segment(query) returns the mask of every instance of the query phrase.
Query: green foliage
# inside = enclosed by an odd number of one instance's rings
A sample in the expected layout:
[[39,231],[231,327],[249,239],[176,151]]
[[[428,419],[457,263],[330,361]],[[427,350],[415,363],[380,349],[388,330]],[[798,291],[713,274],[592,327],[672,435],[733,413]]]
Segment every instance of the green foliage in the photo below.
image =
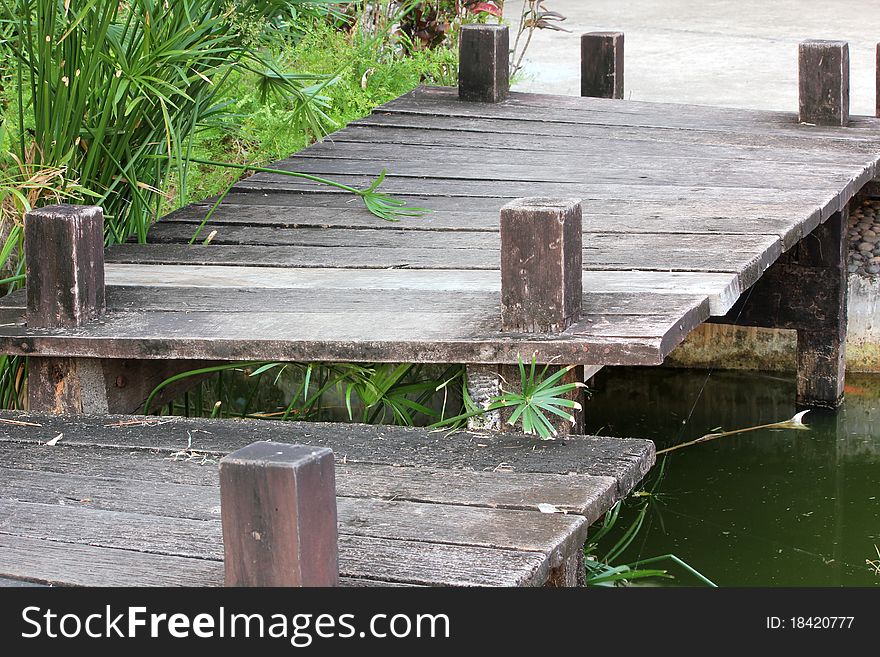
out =
[[[457,72],[457,53],[447,48],[420,50],[407,54],[388,34],[370,35],[355,28],[351,30],[339,29],[323,20],[300,25],[300,35],[295,43],[279,42],[272,51],[272,60],[277,70],[309,71],[317,82],[309,91],[318,93],[327,130],[336,129],[369,114],[375,107],[409,91],[419,84],[455,85]],[[297,99],[273,92],[261,93],[260,76],[252,71],[238,70],[230,76],[218,101],[224,104],[226,113],[200,131],[193,144],[192,155],[196,159],[250,166],[254,164],[282,159],[303,148],[324,133],[305,128],[299,121]],[[190,168],[186,197],[166,205],[166,210],[222,192],[240,176],[241,172],[198,163]]]
[[[191,416],[234,417],[309,420],[344,420],[368,423],[390,423],[410,426],[443,417],[446,410],[447,390],[464,375],[462,366],[432,366],[408,364],[340,364],[261,362],[229,364],[187,371],[163,381],[150,395],[147,406],[164,387],[186,378],[214,374],[193,391],[161,410],[166,413]],[[445,382],[438,387],[437,380]]]
[[466,412],[434,423],[432,428],[460,428],[467,419],[492,411],[506,408],[512,410],[508,423],[514,427],[519,421],[523,433],[537,435],[542,439],[550,439],[556,436],[558,432],[547,413],[559,417],[568,422],[574,422],[574,417],[567,409],[581,410],[581,404],[565,396],[586,386],[582,382],[558,383],[575,365],[561,368],[547,377],[550,366],[546,365],[538,372],[535,357],[527,368],[520,357],[518,361],[520,379],[517,386],[507,390],[503,389],[506,382],[502,382],[502,393],[491,399],[485,408],[479,408],[469,399],[465,390],[463,394]]
[[[168,211],[226,189],[255,163],[280,159],[421,83],[455,84],[456,52],[443,48],[408,53],[387,30],[361,31],[359,20],[328,0],[136,0],[87,0],[79,4],[38,0],[0,0],[0,106],[5,111],[0,129],[0,148],[16,151],[0,161],[0,282],[7,293],[23,284],[21,218],[29,208],[62,200],[99,204],[105,209],[107,243],[123,241],[133,235],[143,242],[151,222]],[[5,407],[22,407],[26,367],[24,359],[0,357],[0,404]],[[368,210],[385,219],[421,212],[377,190],[382,177],[364,189],[346,188],[363,199]]]
[[[589,536],[584,548],[585,577],[587,586],[618,586],[650,578],[672,579],[673,577],[667,570],[644,567],[670,561],[707,586],[716,588],[716,584],[674,554],[667,554],[621,563],[619,561],[643,530],[647,515],[653,510],[660,496],[656,491],[663,476],[666,461],[662,461],[660,467],[653,475],[650,487],[634,492],[627,500],[618,501],[605,515],[599,528]],[[628,524],[620,525],[623,515],[632,516]]]

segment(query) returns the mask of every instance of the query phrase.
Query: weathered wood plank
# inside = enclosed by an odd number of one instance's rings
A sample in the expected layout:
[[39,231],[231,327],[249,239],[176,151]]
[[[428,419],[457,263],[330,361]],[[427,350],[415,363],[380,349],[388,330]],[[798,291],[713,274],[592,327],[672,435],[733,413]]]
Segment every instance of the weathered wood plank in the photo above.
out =
[[[394,540],[344,534],[339,537],[340,575],[436,586],[541,586],[548,578],[551,558],[543,553],[415,541]],[[171,519],[125,512],[109,512],[78,507],[0,501],[0,537],[4,534],[48,541],[61,535],[67,544],[77,544],[221,562],[223,557],[221,525],[219,521],[197,521],[178,518]],[[116,564],[121,571],[128,567],[124,559]],[[10,576],[8,571],[0,562],[0,575]]]
[[[343,294],[336,290],[320,288],[239,288],[110,286],[107,293],[109,311],[211,311],[226,304],[231,304],[227,312],[250,313],[272,307],[297,307],[304,313],[335,311],[380,307],[390,312],[428,307],[439,313],[454,311],[465,304],[476,309],[498,308],[498,293],[493,291],[473,290],[450,291],[444,290],[375,289],[369,290],[352,289]],[[700,307],[709,304],[705,295],[650,295],[623,292],[615,294],[586,292],[581,300],[586,316],[592,316],[594,321],[608,315],[649,316],[686,316],[696,310],[700,316],[708,316],[708,310]],[[24,300],[21,291],[0,299],[0,307],[22,309]],[[153,382],[150,389],[175,372],[170,373]],[[142,375],[133,371],[125,378]],[[136,406],[121,413],[133,413]]]
[[[351,159],[370,159],[371,149],[377,146],[400,154],[421,148],[427,153],[444,155],[450,151],[478,151],[493,161],[512,150],[542,155],[550,152],[576,154],[587,162],[597,162],[604,152],[615,161],[637,161],[636,154],[646,159],[717,161],[734,160],[766,164],[774,162],[824,165],[850,167],[862,158],[868,166],[874,167],[874,159],[865,142],[856,141],[856,148],[849,141],[841,152],[833,148],[838,144],[809,135],[793,135],[789,140],[775,139],[769,144],[740,143],[743,135],[736,133],[740,140],[732,139],[727,144],[723,138],[717,142],[680,139],[675,141],[678,131],[659,129],[626,129],[578,127],[578,133],[567,136],[551,134],[529,134],[525,126],[509,121],[493,129],[490,119],[462,121],[463,129],[457,130],[454,116],[436,126],[419,129],[407,122],[399,126],[390,121],[388,115],[372,115],[353,123],[301,151],[311,157],[345,157]],[[481,140],[475,135],[479,132],[490,137]],[[675,143],[675,149],[670,149],[670,143]]]
[[491,436],[461,432],[450,435],[415,428],[351,424],[284,422],[244,420],[237,422],[180,418],[144,419],[120,416],[65,418],[5,411],[1,417],[42,424],[38,432],[34,427],[0,424],[0,442],[38,444],[64,432],[64,444],[119,447],[131,450],[161,450],[174,452],[191,447],[200,453],[225,454],[257,440],[267,440],[324,446],[333,450],[340,464],[358,463],[482,471],[505,470],[522,473],[582,474],[614,478],[620,481],[618,495],[626,494],[647,472],[654,461],[654,444],[645,440],[587,436],[571,436],[562,441],[538,441],[533,437],[509,434]]
[[[487,504],[500,491],[521,506],[512,494],[532,494],[535,487],[555,497],[550,490],[553,483],[572,486],[584,479],[592,486],[601,481],[603,497],[609,498],[616,484],[612,478],[585,478],[581,476],[519,475],[511,473],[481,473],[405,468],[407,475],[389,482],[382,479],[386,472],[396,473],[402,468],[345,466],[361,474],[358,478],[349,477],[345,486],[357,495],[338,497],[339,534],[540,552],[550,555],[554,567],[568,554],[576,552],[585,540],[590,519],[577,514],[568,515],[540,513],[536,504],[551,504],[544,499],[533,503],[531,510],[491,508]],[[5,479],[2,500],[137,514],[165,518],[217,521],[221,504],[217,478],[212,487],[149,482],[138,479],[101,477],[1,468]],[[478,485],[467,493],[459,486],[459,495],[466,500],[480,499],[481,503],[448,503],[449,493],[442,490],[444,479]],[[425,504],[399,499],[409,488],[421,492],[414,496],[427,497]],[[524,489],[505,487],[504,479],[517,478],[530,486]],[[425,495],[424,479],[435,479],[435,484],[427,488],[441,499]],[[394,481],[405,488],[393,489]],[[378,491],[386,499],[375,499]]]
[[[629,197],[637,201],[660,202],[673,202],[697,196],[708,202],[718,199],[727,202],[738,199],[747,199],[752,203],[798,201],[809,198],[826,218],[841,208],[857,190],[850,184],[845,188],[829,187],[793,191],[775,188],[714,186],[695,184],[684,185],[605,183],[599,184],[542,182],[540,186],[541,193],[547,196],[574,197],[584,199],[625,199]],[[514,199],[535,192],[535,184],[526,182],[497,181],[490,184],[477,180],[446,180],[438,178],[427,180],[390,176],[383,183],[383,191],[397,195],[415,195],[470,198],[475,197],[492,197],[500,199]],[[320,183],[282,176],[269,178],[267,173],[267,178],[247,179],[237,182],[233,189],[239,192],[246,191],[258,194],[273,192],[304,192],[333,193],[327,186]],[[376,181],[372,176],[346,176],[333,176],[336,181],[351,186],[364,188]],[[340,195],[349,193],[338,191]]]
[[[819,225],[820,215],[818,208],[802,203],[788,205],[754,204],[745,203],[734,207],[692,204],[685,206],[640,203],[621,201],[585,201],[581,203],[584,233],[607,233],[630,234],[657,233],[728,235],[770,234],[779,236],[786,250]],[[239,196],[236,203],[225,202],[218,207],[200,233],[202,240],[215,229],[220,243],[243,236],[253,228],[267,228],[378,229],[376,218],[358,206],[346,209],[315,208],[306,210],[304,206],[253,205],[246,202],[254,199],[252,195]],[[497,206],[484,210],[450,210],[441,207],[420,218],[404,220],[396,224],[393,231],[431,231],[494,232],[498,231]],[[150,230],[149,241],[156,243],[189,242],[212,206],[193,204],[166,216]],[[492,199],[492,206],[500,205],[501,200]],[[422,207],[433,205],[422,200]],[[440,205],[440,199],[434,199],[433,204]]]
[[[568,362],[587,365],[624,364],[660,364],[671,346],[665,333],[677,334],[681,323],[677,318],[664,330],[656,323],[643,332],[658,332],[651,337],[586,336],[567,333],[550,335],[511,333],[498,337],[499,319],[475,317],[471,312],[438,316],[427,311],[398,313],[390,326],[384,313],[365,311],[346,314],[346,323],[338,323],[338,313],[273,313],[257,320],[242,313],[179,313],[173,312],[119,313],[86,333],[47,331],[36,333],[7,322],[0,330],[0,348],[7,353],[48,356],[65,354],[81,358],[106,358],[108,354],[120,359],[260,360],[354,362],[488,362],[515,363],[526,354],[533,354],[541,364],[563,358]],[[373,332],[369,327],[382,327]]]
[[[109,248],[106,255],[108,262],[118,264],[207,265],[329,268],[341,265],[351,269],[470,269],[498,270],[501,262],[499,235],[494,233],[474,233],[472,242],[481,248],[458,248],[445,246],[447,235],[453,243],[460,237],[453,233],[400,232],[396,234],[398,246],[379,246],[370,242],[386,243],[382,230],[375,235],[358,235],[361,231],[306,229],[268,229],[271,234],[279,233],[278,242],[291,241],[290,245],[272,245],[269,238],[260,238],[261,229],[255,227],[251,244],[121,244]],[[594,233],[582,246],[582,268],[588,270],[624,270],[726,272],[738,274],[743,287],[749,287],[782,252],[782,243],[776,235],[707,236],[688,234],[642,234],[636,239],[626,239],[617,234]]]
[[477,133],[491,136],[491,140],[503,143],[503,135],[532,136],[536,141],[545,137],[570,137],[574,143],[584,140],[598,140],[601,145],[606,140],[644,141],[668,144],[733,146],[755,148],[765,145],[769,148],[788,148],[820,153],[835,150],[872,159],[873,151],[870,143],[876,139],[875,132],[860,119],[851,117],[848,131],[830,134],[820,129],[807,134],[791,127],[755,134],[750,131],[723,129],[683,130],[676,127],[591,124],[578,124],[548,121],[539,122],[515,119],[497,120],[488,116],[460,116],[395,113],[375,113],[349,125],[361,126],[432,131]]
[[[145,451],[123,452],[116,448],[58,445],[53,448],[31,445],[0,443],[4,466],[0,470],[4,483],[2,496],[9,499],[50,503],[78,504],[106,510],[123,511],[137,508],[141,513],[205,520],[218,518],[220,506],[215,457],[188,460],[169,456],[167,451],[149,452]],[[613,504],[616,484],[613,478],[605,476],[487,472],[347,463],[337,465],[337,494],[340,498],[369,498],[392,501],[527,511],[538,511],[539,504],[551,504],[562,512],[584,516],[590,525]],[[341,503],[340,517],[345,516],[345,509],[357,510],[357,503]]]
[[223,565],[221,561],[182,557],[120,549],[111,549],[73,543],[30,538],[0,533],[0,574],[6,577],[52,585],[75,586],[223,586]]
[[[37,539],[31,539],[0,534],[0,571],[18,579],[0,579],[0,586],[37,586],[44,585],[67,586],[191,586],[196,587],[223,586],[223,563],[215,561],[176,557]],[[343,577],[340,581],[341,586],[406,586],[399,583]]]
[[[672,157],[644,159],[637,150],[624,159],[614,159],[613,154],[582,158],[578,156],[578,166],[574,167],[547,153],[538,155],[525,151],[506,151],[506,157],[484,157],[468,151],[444,149],[433,158],[430,151],[418,155],[402,152],[403,146],[377,147],[373,159],[352,159],[344,156],[346,149],[342,149],[338,157],[312,157],[307,152],[273,164],[271,168],[336,178],[343,176],[377,176],[386,168],[388,181],[398,178],[428,178],[432,187],[449,181],[491,181],[549,183],[580,185],[616,184],[761,188],[785,190],[813,188],[817,182],[817,164],[727,160],[697,160]],[[867,162],[862,166],[822,165],[821,182],[829,187],[859,187],[873,178],[877,170]],[[290,177],[272,173],[257,173],[246,179],[249,183],[290,181]]]

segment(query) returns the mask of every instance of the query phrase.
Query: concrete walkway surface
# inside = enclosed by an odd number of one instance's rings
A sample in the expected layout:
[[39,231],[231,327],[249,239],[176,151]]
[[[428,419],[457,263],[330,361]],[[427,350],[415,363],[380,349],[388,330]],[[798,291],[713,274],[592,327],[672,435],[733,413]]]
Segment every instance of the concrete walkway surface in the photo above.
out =
[[[831,0],[619,0],[545,0],[544,7],[568,17],[561,25],[573,32],[536,31],[526,55],[525,78],[515,85],[516,90],[579,95],[579,38],[583,32],[612,30],[625,32],[625,95],[626,99],[793,111],[797,110],[797,43],[807,39],[832,39],[849,41],[851,68],[851,113],[874,115],[876,46],[880,38],[880,2]],[[521,0],[507,0],[504,16],[511,22],[514,38],[522,5]]]

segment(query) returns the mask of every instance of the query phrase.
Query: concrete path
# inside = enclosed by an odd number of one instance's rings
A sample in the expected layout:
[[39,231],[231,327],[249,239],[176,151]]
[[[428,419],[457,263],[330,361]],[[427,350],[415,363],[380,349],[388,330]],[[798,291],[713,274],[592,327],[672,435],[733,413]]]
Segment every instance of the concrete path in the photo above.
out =
[[[585,31],[614,30],[625,32],[625,97],[637,100],[677,102],[735,107],[797,111],[797,44],[809,38],[843,39],[850,43],[851,75],[851,114],[875,114],[875,47],[880,38],[880,10],[875,1],[861,2],[850,0],[597,0],[545,0],[545,9],[557,11],[568,17],[563,25],[573,33],[536,31],[526,57],[526,78],[514,87],[519,90],[579,95],[579,35]],[[515,34],[522,0],[508,0],[505,13]]]

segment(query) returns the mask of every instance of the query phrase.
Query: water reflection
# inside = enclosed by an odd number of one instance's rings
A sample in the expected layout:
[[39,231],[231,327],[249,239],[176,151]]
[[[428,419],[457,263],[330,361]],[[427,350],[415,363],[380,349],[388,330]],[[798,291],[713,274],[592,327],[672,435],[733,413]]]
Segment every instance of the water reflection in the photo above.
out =
[[[805,419],[811,431],[762,430],[716,440],[677,451],[667,457],[657,512],[626,558],[631,560],[672,551],[721,585],[786,585],[790,586],[879,585],[880,579],[866,564],[866,558],[878,558],[874,545],[880,545],[880,377],[852,376],[847,379],[847,402],[839,413],[810,412]],[[586,412],[589,433],[652,438],[660,449],[720,429],[728,430],[789,419],[796,412],[794,376],[748,372],[712,372],[669,369],[621,368],[600,372]],[[682,575],[678,583],[691,583]]]

